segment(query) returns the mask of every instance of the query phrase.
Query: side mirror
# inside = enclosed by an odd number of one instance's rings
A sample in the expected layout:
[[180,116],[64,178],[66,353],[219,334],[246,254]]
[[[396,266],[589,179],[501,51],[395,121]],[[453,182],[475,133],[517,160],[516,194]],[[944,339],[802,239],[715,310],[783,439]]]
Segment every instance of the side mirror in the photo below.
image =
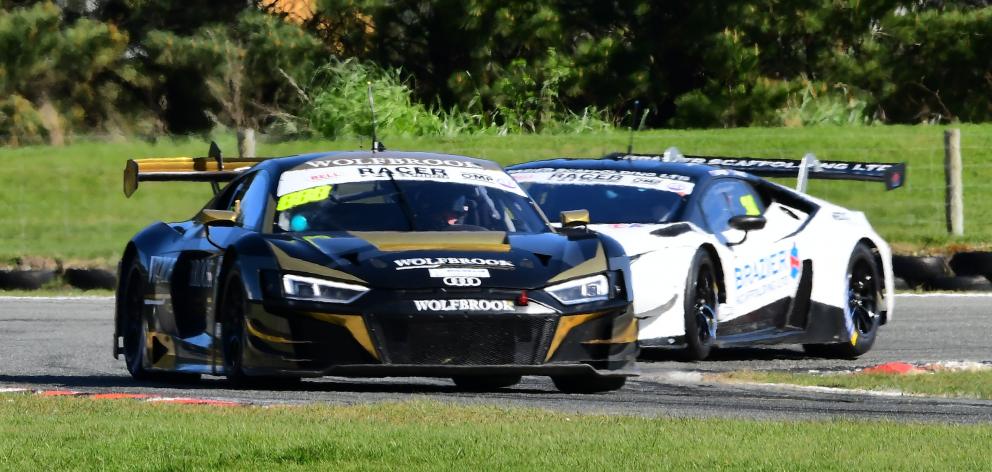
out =
[[574,210],[562,211],[560,214],[560,221],[563,228],[571,228],[588,225],[590,221],[589,211],[584,209],[579,210]]
[[197,215],[196,220],[199,223],[207,227],[231,227],[235,226],[238,214],[236,211],[219,210],[209,209],[204,209]]
[[749,231],[763,229],[767,221],[765,217],[760,215],[738,215],[729,219],[728,224],[730,228],[745,231]]

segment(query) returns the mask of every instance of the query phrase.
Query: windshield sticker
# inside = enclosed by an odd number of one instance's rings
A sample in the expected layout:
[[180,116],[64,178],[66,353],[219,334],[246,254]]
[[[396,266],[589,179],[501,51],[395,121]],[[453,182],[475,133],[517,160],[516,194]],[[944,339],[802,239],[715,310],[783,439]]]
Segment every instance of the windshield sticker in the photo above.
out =
[[284,195],[279,198],[276,209],[278,211],[284,211],[305,204],[324,200],[329,196],[333,187],[329,185],[314,187],[290,193]]
[[428,269],[435,269],[444,266],[456,266],[501,269],[513,269],[514,265],[511,261],[496,259],[470,258],[412,258],[394,260],[398,270],[417,269],[427,268]]
[[510,171],[510,175],[519,183],[526,183],[533,182],[551,184],[600,185],[612,185],[625,186],[671,192],[683,196],[691,193],[694,185],[688,176],[673,174],[627,171],[600,170],[586,169],[559,169],[545,168],[543,169],[530,169]]
[[[464,166],[456,167],[409,165],[351,165],[331,169],[321,168],[292,170],[283,173],[280,178],[277,193],[280,197],[314,187],[347,183],[390,180],[403,181],[428,181],[449,182],[468,185],[488,187],[510,192],[522,196],[527,195],[513,179],[500,170],[474,168],[470,171],[464,170]],[[451,161],[454,162],[467,163],[462,161]]]
[[465,299],[446,299],[442,300],[414,300],[414,305],[418,311],[515,311],[515,307],[514,302],[507,300],[487,300]]

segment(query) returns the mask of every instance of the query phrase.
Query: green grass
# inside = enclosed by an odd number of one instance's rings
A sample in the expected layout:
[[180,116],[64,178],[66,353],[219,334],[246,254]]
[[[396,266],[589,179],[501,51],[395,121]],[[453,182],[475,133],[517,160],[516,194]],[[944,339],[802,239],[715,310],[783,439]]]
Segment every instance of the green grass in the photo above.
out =
[[[25,254],[113,264],[130,235],[155,220],[174,221],[190,217],[211,196],[208,185],[146,183],[131,200],[123,198],[121,178],[124,161],[131,157],[205,155],[207,142],[197,138],[162,139],[155,144],[134,141],[121,143],[81,142],[62,148],[39,146],[0,150],[0,261]],[[963,125],[962,130],[965,166],[966,237],[952,239],[945,235],[943,209],[942,128],[927,126],[784,128],[749,128],[718,130],[663,130],[642,132],[637,135],[635,150],[643,152],[661,151],[673,145],[690,154],[745,155],[756,157],[798,157],[810,150],[823,159],[848,159],[909,162],[907,187],[887,193],[880,184],[848,182],[812,182],[811,193],[852,208],[864,210],[882,234],[904,250],[932,249],[954,244],[983,245],[992,231],[992,206],[984,204],[992,195],[988,177],[992,175],[992,125]],[[477,156],[508,164],[556,156],[596,156],[626,148],[627,134],[619,132],[569,135],[470,136],[457,138],[384,139],[391,149],[440,151]],[[357,140],[261,143],[259,155],[283,155],[301,152],[358,148],[362,143]],[[220,140],[221,148],[229,152],[235,148],[232,137]]]
[[58,287],[46,287],[36,290],[0,290],[0,297],[52,297],[56,296],[61,297],[108,297],[114,295],[114,291],[101,289],[91,290],[82,290],[66,286]]
[[462,407],[430,402],[417,402],[337,406],[219,408],[78,399],[56,399],[9,393],[0,397],[0,467],[6,470],[128,469],[133,470],[706,470],[985,470],[992,461],[992,425],[905,424],[871,421],[766,421],[707,419],[650,419],[612,416],[570,415],[531,409],[514,409],[482,406]]
[[941,371],[907,375],[875,374],[858,373],[848,374],[823,374],[747,371],[724,374],[720,377],[736,381],[759,382],[855,389],[876,390],[894,390],[911,393],[938,396],[992,399],[992,369],[981,371]]

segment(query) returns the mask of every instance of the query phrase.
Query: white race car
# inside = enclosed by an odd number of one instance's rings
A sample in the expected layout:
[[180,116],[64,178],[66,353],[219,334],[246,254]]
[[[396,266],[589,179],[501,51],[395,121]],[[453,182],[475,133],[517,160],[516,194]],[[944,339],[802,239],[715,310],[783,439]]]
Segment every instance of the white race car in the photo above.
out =
[[[906,164],[819,162],[811,155],[799,160],[683,156],[672,148],[663,155],[613,154],[600,159],[559,159],[531,162],[510,167],[508,171],[530,194],[547,215],[556,216],[564,210],[588,209],[589,228],[619,240],[630,258],[635,313],[640,320],[639,339],[642,348],[680,348],[688,359],[705,359],[713,347],[765,344],[802,344],[810,355],[853,359],[871,349],[880,326],[891,320],[894,296],[890,246],[873,230],[863,213],[843,208],[803,193],[807,178],[884,181],[889,189],[902,186]],[[799,177],[799,189],[793,190],[756,176]]]

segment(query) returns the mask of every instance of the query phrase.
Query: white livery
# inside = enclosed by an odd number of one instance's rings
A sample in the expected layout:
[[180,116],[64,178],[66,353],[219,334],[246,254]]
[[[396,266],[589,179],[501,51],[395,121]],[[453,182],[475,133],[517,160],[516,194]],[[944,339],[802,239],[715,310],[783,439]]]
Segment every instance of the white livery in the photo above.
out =
[[755,176],[798,176],[802,188],[807,177],[883,181],[891,188],[901,187],[905,171],[904,164],[818,162],[809,157],[802,160],[684,157],[675,152],[663,156],[613,155],[600,159],[559,159],[515,165],[508,170],[551,218],[566,210],[588,209],[589,229],[614,237],[630,257],[634,308],[639,320],[639,340],[643,348],[662,347],[681,349],[689,358],[703,359],[712,347],[783,343],[801,344],[814,355],[852,358],[869,351],[881,327],[893,314],[893,280],[890,247],[873,229],[862,212],[849,210]]

